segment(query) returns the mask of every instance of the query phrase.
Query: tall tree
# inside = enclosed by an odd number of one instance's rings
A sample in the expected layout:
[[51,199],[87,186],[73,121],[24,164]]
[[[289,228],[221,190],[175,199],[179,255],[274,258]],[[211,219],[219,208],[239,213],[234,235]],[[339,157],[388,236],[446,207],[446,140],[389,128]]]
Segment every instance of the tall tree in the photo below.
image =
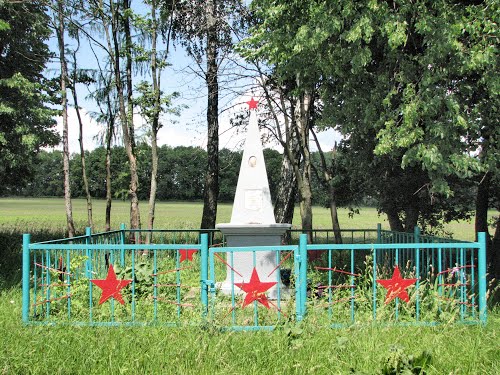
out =
[[[106,3],[102,0],[94,0],[89,2],[90,8],[85,15],[99,23],[100,30],[104,33],[104,44],[94,40],[105,52],[112,68],[114,85],[118,98],[119,117],[121,125],[123,141],[128,158],[130,175],[130,181],[128,194],[130,201],[130,228],[140,228],[140,215],[138,194],[139,182],[137,167],[137,157],[135,153],[135,135],[133,121],[133,100],[132,45],[130,19],[133,14],[130,8],[130,1],[126,0],[116,2],[112,0]],[[125,64],[125,78],[123,78],[122,65]]]
[[2,181],[0,188],[0,194],[12,194],[20,184],[28,182],[33,174],[35,157],[42,147],[55,146],[60,140],[55,131],[55,119],[56,111],[50,107],[50,103],[55,103],[56,86],[43,76],[43,71],[50,57],[50,53],[47,42],[51,34],[48,17],[44,3],[33,0],[33,2],[0,2],[0,177]]
[[76,48],[70,52],[72,59],[72,67],[70,75],[69,88],[71,91],[73,97],[74,107],[78,121],[79,134],[78,138],[80,150],[82,180],[84,187],[87,206],[87,226],[93,229],[92,199],[89,188],[87,173],[85,154],[83,139],[84,128],[83,121],[80,109],[77,88],[77,83],[79,83],[83,80],[86,81],[89,79],[84,72],[79,70],[77,60],[77,55],[80,48],[80,38],[78,29],[73,29],[75,30],[71,33],[77,44]]
[[66,29],[66,5],[64,0],[57,0],[53,8],[53,25],[57,36],[60,68],[60,89],[62,112],[63,135],[62,139],[63,145],[63,163],[64,185],[64,197],[68,236],[72,238],[75,234],[75,229],[73,219],[71,195],[70,169],[69,164],[69,145],[68,122],[68,110],[67,89],[69,80],[69,76],[67,64],[65,39]]
[[[170,9],[164,8],[160,18],[158,0],[151,0],[146,3],[149,5],[149,14],[145,17],[136,16],[135,20],[136,28],[140,29],[144,32],[146,37],[151,39],[151,51],[141,51],[144,55],[149,55],[149,65],[152,84],[142,81],[137,88],[140,95],[136,101],[141,113],[148,123],[148,131],[151,141],[151,178],[149,198],[148,223],[148,229],[152,230],[154,225],[157,188],[158,162],[158,132],[162,126],[160,119],[160,115],[165,112],[174,113],[178,113],[178,108],[171,108],[172,99],[178,96],[178,92],[170,95],[164,95],[161,89],[161,81],[162,73],[167,64],[167,58],[169,54],[171,30],[172,26],[173,8]],[[165,30],[164,47],[163,51],[160,50],[161,41],[159,41],[162,29]],[[146,239],[150,241],[151,235]]]
[[[243,17],[240,17],[244,8],[241,2],[237,0],[188,0],[180,2],[165,1],[164,6],[170,8],[175,2],[176,15],[173,35],[186,49],[189,55],[195,60],[207,86],[207,110],[206,114],[207,126],[207,172],[205,176],[204,205],[201,223],[201,228],[215,228],[219,187],[219,124],[218,120],[219,112],[219,78],[221,63],[233,49],[233,42],[234,30],[240,28]],[[204,60],[206,65],[202,66]]]

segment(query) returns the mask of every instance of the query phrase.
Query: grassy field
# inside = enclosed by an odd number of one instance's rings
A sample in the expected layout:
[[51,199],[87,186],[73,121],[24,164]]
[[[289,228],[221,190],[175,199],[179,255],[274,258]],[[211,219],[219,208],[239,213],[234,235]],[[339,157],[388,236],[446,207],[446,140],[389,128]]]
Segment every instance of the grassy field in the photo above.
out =
[[[21,293],[19,285],[19,265],[20,233],[33,232],[39,240],[62,236],[65,227],[63,199],[2,199],[0,201],[0,276],[8,277],[15,282],[0,282],[0,374],[262,374],[389,374],[418,373],[420,366],[429,374],[500,374],[500,313],[497,308],[489,313],[487,326],[477,326],[448,324],[432,327],[375,326],[363,324],[341,329],[324,328],[307,319],[299,326],[292,325],[277,328],[274,332],[225,332],[209,325],[180,328],[153,327],[139,328],[72,327],[62,326],[24,326],[21,322]],[[184,203],[171,202],[157,204],[157,228],[198,228],[201,216],[201,203]],[[350,218],[346,209],[340,211],[340,223],[343,228],[375,228],[378,221],[387,228],[387,223],[374,209],[362,208],[361,214]],[[113,227],[117,228],[121,222],[128,222],[129,204],[117,200],[113,205]],[[473,224],[464,222],[451,225],[447,229],[461,239],[473,239]],[[329,210],[315,206],[314,219],[316,228],[329,228]],[[85,225],[85,201],[74,199],[74,216],[80,231]],[[102,230],[104,213],[104,201],[94,201],[96,230]],[[219,222],[229,222],[231,205],[219,205]],[[299,227],[299,215],[297,211],[293,225]],[[145,216],[146,206],[143,202],[142,211]]]
[[[36,231],[51,228],[59,232],[64,232],[66,225],[63,198],[26,199],[12,198],[0,198],[0,227],[16,227],[26,232]],[[201,221],[202,207],[202,202],[159,202],[156,207],[155,227],[162,229],[189,229],[198,228]],[[390,229],[385,215],[379,215],[375,208],[361,207],[359,215],[350,216],[348,209],[343,208],[339,209],[339,220],[342,229],[375,229],[377,223],[381,223],[383,228]],[[474,240],[474,226],[472,222],[462,221],[449,224],[445,227],[446,231],[454,234],[455,238],[463,240]],[[118,228],[120,223],[129,223],[129,203],[122,201],[114,201],[112,208],[112,228]],[[86,224],[86,202],[82,199],[74,199],[73,204],[73,213],[75,224],[81,233]],[[313,207],[313,223],[315,228],[331,228],[330,211],[322,207]],[[97,230],[102,230],[104,226],[105,200],[94,200],[93,205],[95,226]],[[232,204],[218,204],[218,223],[230,222]],[[141,202],[142,223],[146,223],[147,217],[147,202]],[[294,228],[300,228],[300,215],[297,208],[292,222]]]
[[22,326],[21,321],[21,295],[18,289],[0,291],[0,373],[5,374],[264,374],[410,374],[419,372],[401,372],[405,369],[417,371],[420,358],[427,374],[500,374],[499,313],[491,314],[487,326],[444,325],[436,327],[377,327],[365,325],[342,329],[321,329],[307,322],[299,327],[280,328],[272,332],[223,332],[210,327],[172,328],[157,327],[137,328],[69,327],[61,326]]

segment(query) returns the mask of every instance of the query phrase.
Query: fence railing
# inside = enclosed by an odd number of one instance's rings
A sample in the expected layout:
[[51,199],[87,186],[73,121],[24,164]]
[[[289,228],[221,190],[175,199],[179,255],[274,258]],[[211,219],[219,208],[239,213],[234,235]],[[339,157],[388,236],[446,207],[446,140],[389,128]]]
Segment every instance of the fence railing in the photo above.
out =
[[[417,232],[407,236],[380,230],[344,230],[352,239],[336,245],[331,231],[315,231],[312,244],[307,242],[308,235],[290,232],[290,245],[266,247],[225,247],[224,237],[217,230],[202,234],[198,231],[148,231],[126,230],[123,225],[119,231],[93,234],[88,230],[85,236],[32,244],[28,233],[23,238],[23,322],[37,324],[55,323],[93,325],[146,325],[151,324],[178,325],[211,323],[238,329],[256,329],[271,328],[285,321],[309,319],[329,326],[350,325],[357,322],[431,324],[454,320],[466,323],[486,323],[486,280],[485,235],[480,233],[477,242],[447,242],[436,240],[425,242]],[[247,286],[233,282],[238,271],[234,266],[233,255],[242,251],[254,254],[254,266],[257,270],[256,253],[270,250],[274,252],[276,268],[268,277],[274,278],[274,292],[254,290],[255,295],[249,300]],[[227,277],[232,278],[232,289],[223,293],[219,284]],[[399,280],[415,280],[405,288],[393,290]]]

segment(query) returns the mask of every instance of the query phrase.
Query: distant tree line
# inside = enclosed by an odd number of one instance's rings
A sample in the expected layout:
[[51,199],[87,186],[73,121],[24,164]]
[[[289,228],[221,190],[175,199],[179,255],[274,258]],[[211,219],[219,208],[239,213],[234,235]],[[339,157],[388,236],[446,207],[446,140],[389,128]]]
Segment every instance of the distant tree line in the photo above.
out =
[[[198,147],[172,147],[165,145],[158,148],[158,177],[157,200],[203,200],[207,151]],[[62,151],[41,151],[34,159],[34,175],[28,182],[13,186],[1,193],[7,195],[38,197],[64,197],[64,186],[62,178]],[[232,202],[236,188],[242,155],[240,151],[232,151],[228,149],[221,149],[219,153],[220,165],[220,179],[219,200],[223,202]],[[106,189],[105,148],[100,147],[90,151],[86,151],[85,157],[87,166],[89,189],[93,198],[106,199]],[[128,199],[129,172],[126,150],[122,147],[118,146],[112,148],[111,159],[111,184],[114,199]],[[151,147],[146,144],[139,144],[137,148],[139,181],[138,196],[140,200],[147,200],[150,194],[151,158]],[[267,172],[272,196],[276,198],[276,192],[279,179],[282,156],[278,151],[271,149],[265,149],[264,153],[266,161]],[[71,181],[71,190],[74,197],[86,197],[82,179],[74,177]],[[73,154],[70,159],[70,171],[72,175],[78,176],[81,166],[81,159],[79,154]]]

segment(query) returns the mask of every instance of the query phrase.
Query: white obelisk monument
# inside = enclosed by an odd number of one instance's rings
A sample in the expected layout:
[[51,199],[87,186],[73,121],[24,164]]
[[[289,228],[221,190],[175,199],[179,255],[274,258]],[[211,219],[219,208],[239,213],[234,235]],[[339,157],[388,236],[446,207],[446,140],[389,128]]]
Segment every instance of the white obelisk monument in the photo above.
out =
[[[264,246],[281,245],[282,235],[290,228],[292,224],[277,224],[274,215],[259,129],[257,118],[257,102],[253,98],[248,102],[250,110],[250,117],[231,217],[231,222],[227,224],[219,224],[215,226],[225,235],[228,247],[253,246]],[[227,261],[237,273],[228,266],[226,280],[219,285],[223,293],[230,294],[233,289],[232,280],[237,283],[249,282],[254,266],[254,252],[234,252],[232,265],[228,254]],[[266,282],[272,282],[277,281],[277,271],[273,272],[277,266],[276,251],[260,251],[255,253],[255,267],[261,281]],[[268,292],[269,298],[276,298],[276,286]],[[235,294],[239,292],[239,288],[234,287]]]

